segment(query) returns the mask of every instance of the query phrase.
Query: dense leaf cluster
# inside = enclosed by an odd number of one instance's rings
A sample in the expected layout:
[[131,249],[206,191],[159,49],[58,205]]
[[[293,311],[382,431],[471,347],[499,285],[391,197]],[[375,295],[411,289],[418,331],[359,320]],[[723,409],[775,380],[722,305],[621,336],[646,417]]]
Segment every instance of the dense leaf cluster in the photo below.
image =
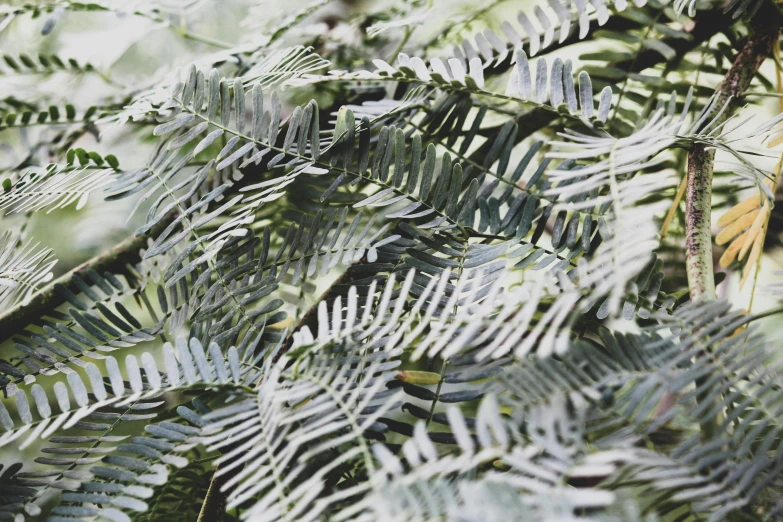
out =
[[[246,20],[232,27],[229,43],[203,31],[211,8],[205,0],[151,2],[23,2],[0,7],[0,42],[10,41],[17,25],[41,32],[40,50],[2,52],[0,82],[31,82],[30,92],[0,97],[1,211],[0,258],[0,445],[10,450],[0,472],[0,520],[398,521],[445,520],[778,520],[783,510],[783,370],[773,342],[754,325],[779,309],[751,315],[737,302],[716,299],[700,287],[713,270],[710,208],[732,207],[719,221],[720,266],[756,275],[779,241],[775,202],[779,171],[752,149],[780,144],[779,116],[750,122],[742,105],[782,96],[778,5],[761,0],[718,3],[554,0],[523,9],[508,0],[486,0],[463,10],[426,0],[407,0],[380,8],[334,0],[308,2],[271,24],[264,3],[235,2]],[[110,35],[90,25],[131,21],[168,34],[187,54],[164,57],[161,71],[142,79],[56,45],[78,26],[96,47]],[[55,277],[57,249],[41,245],[33,233],[86,214],[67,234],[74,243],[100,238],[78,266]],[[131,235],[117,242],[100,234],[106,216],[120,216]],[[66,85],[101,84],[90,96],[66,96]],[[432,26],[432,13],[453,16],[449,27]],[[140,36],[127,45],[143,48],[150,36]]]

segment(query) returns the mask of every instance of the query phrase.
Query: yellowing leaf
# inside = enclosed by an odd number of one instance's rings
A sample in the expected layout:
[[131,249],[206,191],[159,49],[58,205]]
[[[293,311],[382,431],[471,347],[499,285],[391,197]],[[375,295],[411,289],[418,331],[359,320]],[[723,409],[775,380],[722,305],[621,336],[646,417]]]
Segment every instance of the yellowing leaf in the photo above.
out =
[[[748,324],[746,323],[736,329],[732,334],[732,336],[733,336],[737,335],[743,331],[747,328]],[[747,316],[749,312],[747,309],[743,309],[739,311],[742,315]]]
[[761,209],[759,209],[743,215],[721,231],[716,237],[716,244],[721,245],[726,243],[741,232],[752,225],[757,216],[759,215]]
[[[719,263],[721,267],[727,268],[736,260],[742,261],[751,249],[756,247],[759,238],[763,237],[766,224],[770,215],[770,206],[765,197],[762,203],[760,194],[756,194],[731,207],[718,221],[718,226],[725,227],[715,238],[716,244],[721,245],[731,241],[729,246],[720,258]],[[759,258],[761,246],[758,246],[759,251],[754,261]]]
[[687,176],[684,176],[679,186],[673,202],[664,220],[660,233],[662,238],[666,236],[670,227],[678,207],[686,190],[687,184]]
[[432,372],[422,371],[412,371],[401,371],[397,373],[396,378],[401,381],[413,384],[424,385],[432,385],[440,383],[440,374]]
[[746,269],[744,274],[740,283],[740,288],[742,288],[747,280],[748,277],[753,270],[754,266],[756,262],[759,258],[761,254],[763,243],[764,238],[764,234],[758,234],[753,244],[750,254],[746,263]]
[[757,194],[752,196],[737,204],[722,215],[717,222],[718,227],[726,227],[738,218],[751,211],[759,207],[760,203],[760,196]]
[[748,232],[745,232],[734,240],[726,250],[720,258],[719,263],[722,268],[726,268],[730,266],[735,259],[738,253],[746,241],[748,236]]
[[767,144],[767,147],[770,148],[774,147],[782,143],[783,143],[783,132],[781,132],[774,136],[773,136]]
[[769,210],[768,203],[766,200],[763,206],[748,232],[748,237],[745,243],[739,253],[739,260],[743,259],[753,243],[756,239],[757,235],[761,233],[766,222],[769,216]]

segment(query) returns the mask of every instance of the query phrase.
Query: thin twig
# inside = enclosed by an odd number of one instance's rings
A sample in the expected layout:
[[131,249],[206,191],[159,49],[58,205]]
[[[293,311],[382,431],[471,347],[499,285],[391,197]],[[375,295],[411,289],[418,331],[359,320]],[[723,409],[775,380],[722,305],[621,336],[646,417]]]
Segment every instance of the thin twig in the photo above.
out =
[[224,518],[227,502],[227,496],[220,490],[228,480],[228,476],[217,476],[218,466],[211,480],[198,517],[196,522],[221,522]]
[[155,237],[175,219],[177,213],[170,213],[146,234],[140,236],[132,235],[105,252],[83,263],[47,285],[34,294],[26,304],[20,304],[0,315],[0,331],[6,339],[17,333],[36,320],[40,318],[66,302],[63,292],[57,289],[62,287],[74,293],[81,291],[73,277],[76,275],[84,278],[89,271],[94,270],[99,273],[109,272],[113,273],[123,271],[126,265],[136,262],[139,258],[139,251],[146,246],[148,236]]

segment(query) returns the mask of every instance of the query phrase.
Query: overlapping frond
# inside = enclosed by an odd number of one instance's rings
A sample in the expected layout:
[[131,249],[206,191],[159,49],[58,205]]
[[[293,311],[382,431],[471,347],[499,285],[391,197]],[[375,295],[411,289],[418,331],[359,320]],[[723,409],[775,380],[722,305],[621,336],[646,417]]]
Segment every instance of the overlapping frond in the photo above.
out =
[[[755,0],[733,0],[724,6],[724,14],[728,17],[730,12],[733,19],[740,18],[752,19],[763,3]],[[675,10],[678,14],[682,14],[687,9],[687,16],[694,17],[697,11],[697,2],[694,0],[677,0],[673,6]]]
[[[84,378],[74,371],[66,372],[66,381],[57,381],[53,387],[55,401],[60,411],[57,415],[50,405],[51,400],[42,386],[33,383],[28,392],[25,388],[17,387],[7,390],[15,402],[18,419],[12,418],[4,403],[0,412],[5,430],[0,441],[5,445],[27,434],[23,447],[29,445],[37,438],[45,438],[61,427],[67,429],[77,424],[79,420],[100,408],[113,404],[126,405],[138,400],[157,396],[164,391],[201,385],[214,386],[229,383],[236,385],[243,381],[243,375],[249,369],[242,367],[237,349],[231,348],[225,357],[215,343],[206,351],[195,338],[189,343],[179,339],[175,350],[169,342],[163,346],[164,364],[162,377],[152,353],[146,352],[138,358],[133,355],[127,355],[124,362],[125,377],[121,372],[118,362],[112,355],[103,360],[108,383],[104,383],[104,374],[95,363],[85,363],[84,368],[91,391],[89,395]],[[125,385],[126,379],[130,386],[128,391]],[[75,405],[69,400],[72,395]]]
[[[258,499],[243,513],[243,518],[257,520],[316,520],[331,505],[351,495],[350,489],[343,492],[334,492],[324,487],[361,462],[370,472],[374,467],[365,436],[386,429],[376,420],[396,404],[395,394],[385,391],[385,385],[393,376],[400,350],[375,349],[370,345],[360,352],[344,351],[335,342],[330,349],[303,352],[304,344],[294,344],[295,360],[283,355],[274,364],[269,365],[256,392],[247,394],[243,400],[204,416],[206,424],[194,441],[212,450],[226,449],[218,461],[220,468],[216,476],[227,476],[224,488],[230,506],[240,505],[252,498]],[[348,301],[348,320],[356,314],[356,301]],[[319,336],[319,341],[324,342],[327,336]]]
[[[50,311],[12,336],[13,356],[0,364],[0,382],[13,392],[17,384],[34,382],[37,375],[51,376],[60,373],[67,374],[84,365],[85,359],[102,360],[109,353],[154,340],[162,335],[167,325],[170,332],[177,332],[188,318],[187,301],[181,302],[177,291],[164,292],[162,288],[158,289],[155,307],[145,292],[154,285],[139,284],[130,276],[123,279],[108,272],[101,274],[94,270],[88,270],[83,275],[73,274],[71,279],[77,289],[73,291],[61,284],[56,284],[52,290],[63,302],[61,309]],[[138,310],[128,302],[129,297],[135,300]]]
[[[165,403],[158,398],[165,392],[196,389],[235,392],[249,389],[259,378],[259,371],[233,347],[224,352],[213,343],[206,351],[198,341],[178,338],[175,347],[164,343],[162,364],[151,352],[125,356],[123,367],[112,355],[104,359],[103,370],[90,361],[83,366],[85,376],[71,369],[65,380],[56,382],[49,393],[39,384],[17,388],[0,408],[0,420],[5,431],[0,438],[2,446],[20,440],[19,447],[24,448],[41,439],[47,439],[50,445],[42,449],[44,455],[35,461],[55,467],[52,473],[29,472],[17,475],[25,486],[34,487],[23,504],[8,507],[14,512],[34,515],[40,512],[34,501],[53,489],[65,491],[53,515],[104,516],[112,520],[128,520],[121,510],[147,511],[147,502],[153,492],[150,487],[166,484],[169,466],[183,467],[188,461],[177,453],[188,450],[182,443],[199,431],[196,427],[166,421],[156,424],[146,424],[145,431],[149,434],[122,443],[127,437],[110,435],[119,422],[146,421],[155,417],[157,408]],[[198,423],[198,415],[186,410],[180,414],[190,422]],[[62,435],[69,430],[86,430],[100,435]],[[11,413],[5,403],[14,404]]]
[[[728,103],[721,106],[718,97],[713,97],[693,118],[692,122],[686,123],[693,95],[692,88],[688,93],[680,113],[676,114],[677,108],[675,92],[667,104],[663,104],[630,136],[617,138],[607,134],[595,133],[590,134],[567,129],[560,134],[563,140],[550,143],[554,149],[547,156],[557,159],[586,160],[600,160],[578,172],[586,177],[582,182],[551,190],[550,194],[567,194],[571,195],[585,193],[597,187],[616,185],[600,201],[638,201],[661,187],[653,178],[632,175],[654,167],[662,161],[656,158],[661,152],[669,149],[676,143],[700,143],[732,155],[751,171],[760,182],[766,178],[766,173],[751,165],[743,155],[732,147],[732,142],[745,138],[758,138],[769,133],[780,120],[780,115],[750,130],[744,128],[750,118],[737,122],[735,117],[719,124]],[[559,172],[555,170],[549,173],[557,181],[575,177],[574,172]],[[622,178],[629,178],[625,185]]]
[[[751,183],[760,193],[725,214],[717,243],[732,243],[721,263],[762,258],[761,242],[777,233],[772,177],[746,148],[774,133],[783,115],[750,130],[721,93],[735,84],[729,74],[716,92],[708,83],[741,60],[732,47],[745,31],[711,6],[707,17],[675,19],[691,2],[631,6],[624,0],[552,0],[493,25],[483,19],[513,6],[497,0],[478,4],[422,45],[419,36],[431,5],[414,0],[380,13],[325,0],[307,1],[279,20],[257,5],[220,40],[230,16],[204,34],[192,33],[194,16],[207,13],[205,0],[54,2],[0,8],[0,32],[16,18],[40,17],[46,52],[4,53],[0,77],[57,80],[69,73],[95,73],[108,84],[108,97],[72,105],[60,91],[0,99],[0,130],[7,139],[0,208],[13,228],[39,230],[38,216],[80,209],[100,191],[107,197],[99,208],[134,220],[137,234],[34,294],[51,276],[51,252],[8,234],[0,235],[0,307],[15,307],[0,317],[4,351],[0,359],[0,443],[33,463],[0,470],[0,519],[145,521],[185,518],[240,520],[603,520],[608,521],[770,519],[783,511],[780,361],[765,338],[747,325],[774,312],[741,315],[724,302],[689,301],[682,274],[686,252],[677,234],[692,225],[692,197],[678,223],[685,182],[674,195],[676,173],[687,172],[685,148],[712,148],[739,165],[712,185],[718,200]],[[139,85],[109,65],[98,71],[78,53],[69,61],[50,35],[63,13],[127,14],[148,27],[162,28],[190,41],[175,73],[135,35],[122,57],[149,56],[151,75]],[[588,35],[596,40],[578,60],[592,62],[575,71],[577,50]],[[752,15],[757,1],[737,0],[728,9]],[[466,30],[479,32],[448,50],[443,42]],[[736,92],[753,103],[762,92]],[[772,91],[764,73],[752,80]],[[312,22],[318,33],[292,30]],[[93,91],[72,99],[99,98]]]
[[603,122],[608,117],[612,100],[612,90],[607,85],[599,95],[599,105],[596,111],[590,76],[585,72],[580,72],[575,83],[570,60],[554,59],[550,68],[545,57],[536,59],[535,74],[531,74],[531,67],[526,53],[519,48],[514,54],[515,64],[505,93],[496,93],[485,89],[485,75],[480,58],[476,57],[468,59],[450,58],[445,62],[438,58],[431,59],[428,65],[422,58],[399,54],[397,68],[380,59],[373,60],[377,72],[361,70],[354,73],[334,71],[325,76],[304,75],[293,85],[305,85],[313,83],[341,81],[395,81],[422,85],[442,90],[470,93],[500,101],[515,101],[531,107],[540,108],[565,116],[573,115],[579,120]]
[[[417,424],[413,437],[404,443],[399,455],[393,455],[383,444],[374,445],[374,452],[382,467],[369,477],[368,494],[357,503],[343,510],[335,519],[400,521],[462,518],[488,520],[505,520],[510,512],[534,520],[590,520],[577,515],[588,509],[600,520],[613,520],[604,510],[617,500],[613,493],[593,487],[572,487],[568,483],[590,475],[597,482],[614,473],[624,460],[633,455],[633,450],[589,453],[583,439],[583,411],[568,412],[569,406],[563,397],[555,397],[549,406],[530,410],[523,430],[511,425],[501,414],[493,395],[482,400],[475,423],[468,424],[457,407],[448,409],[448,422],[455,435],[458,451],[441,454],[434,441],[427,436],[423,423]],[[527,444],[516,438],[520,431],[527,433],[532,441]],[[495,470],[479,472],[491,464]]]
[[[148,211],[147,223],[138,233],[143,233],[151,228],[173,209],[180,213],[147,252],[148,257],[164,253],[243,198],[235,196],[216,210],[206,212],[209,204],[220,199],[228,187],[242,176],[237,170],[258,162],[273,149],[278,154],[266,163],[270,170],[290,154],[294,157],[284,166],[291,169],[285,175],[264,184],[269,189],[251,198],[245,198],[246,208],[206,238],[195,238],[210,255],[214,255],[230,236],[243,234],[242,225],[252,218],[252,209],[280,197],[283,188],[300,173],[314,170],[311,162],[319,157],[320,147],[318,109],[314,101],[294,111],[282,144],[276,143],[281,127],[281,105],[275,93],[270,96],[269,109],[265,111],[261,80],[256,80],[248,94],[240,77],[231,82],[220,79],[217,70],[212,70],[208,78],[191,66],[187,79],[172,86],[171,99],[160,109],[166,120],[155,128],[154,134],[164,137],[146,167],[125,173],[108,190],[111,200],[141,193],[137,205],[159,193]],[[188,165],[197,155],[212,145],[218,152],[209,162],[193,171]],[[252,115],[252,122],[246,134],[246,97],[249,93],[250,102],[247,108]],[[175,181],[178,174],[185,174],[185,179]],[[197,196],[195,205],[188,201]]]

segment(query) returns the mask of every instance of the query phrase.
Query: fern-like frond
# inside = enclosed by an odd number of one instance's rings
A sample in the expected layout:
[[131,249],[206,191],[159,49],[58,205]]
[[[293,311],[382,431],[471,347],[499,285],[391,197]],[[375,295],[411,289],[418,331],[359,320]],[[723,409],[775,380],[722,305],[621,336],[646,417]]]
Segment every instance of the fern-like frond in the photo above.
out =
[[[748,20],[755,16],[755,15],[763,3],[755,0],[733,0],[727,3],[723,9],[725,17],[731,13],[731,18],[736,19],[741,17]],[[682,14],[687,9],[687,13],[689,17],[695,17],[697,10],[697,4],[695,0],[677,0],[673,5],[674,9],[678,14]]]
[[[467,281],[457,282],[459,286],[481,297],[474,306],[466,306],[453,316],[444,316],[443,321],[434,321],[428,316],[428,334],[417,340],[413,358],[439,356],[445,359],[475,350],[478,360],[490,357],[500,358],[512,351],[519,358],[535,347],[538,353],[543,356],[567,350],[570,328],[582,314],[596,307],[603,318],[616,312],[627,297],[627,290],[637,295],[640,286],[651,292],[650,282],[655,264],[651,262],[651,248],[656,245],[657,227],[649,225],[650,213],[656,211],[655,207],[642,210],[638,208],[629,217],[627,227],[614,230],[617,236],[608,236],[610,240],[591,257],[590,261],[582,259],[568,275],[556,266],[552,269],[557,281],[546,278],[520,286],[503,295],[497,285],[467,285]],[[632,295],[624,306],[629,308],[627,313],[632,314],[638,302],[638,296]],[[545,304],[549,305],[540,317],[536,312]],[[423,296],[438,301],[439,294]],[[434,281],[426,294],[435,291]],[[649,297],[653,303],[659,296]],[[454,292],[458,299],[462,292]],[[508,255],[512,257],[516,254],[511,251]],[[523,251],[529,245],[518,248]]]
[[[769,133],[780,120],[779,116],[743,133],[738,131],[746,125],[749,118],[736,122],[736,117],[719,124],[728,104],[721,106],[718,97],[712,97],[707,105],[687,125],[686,120],[694,92],[690,89],[680,114],[676,114],[676,97],[674,92],[668,104],[662,104],[644,124],[630,136],[618,138],[606,134],[593,135],[566,129],[560,136],[565,140],[550,143],[554,150],[547,156],[558,159],[585,160],[602,158],[597,162],[578,172],[586,176],[582,182],[551,190],[549,194],[580,194],[601,186],[616,184],[616,188],[611,190],[602,201],[618,200],[637,201],[660,187],[651,179],[646,182],[639,178],[626,188],[628,195],[622,195],[623,184],[618,182],[621,178],[654,167],[661,160],[656,160],[656,156],[676,143],[702,143],[732,155],[751,170],[761,180],[766,179],[767,174],[748,164],[747,159],[731,145],[742,138],[756,138]],[[575,177],[574,171],[566,173],[555,170],[549,173],[556,181]]]
[[597,424],[587,430],[594,433],[621,432],[626,425],[641,436],[652,438],[679,415],[703,426],[713,424],[716,429],[703,444],[698,442],[699,435],[686,433],[673,440],[672,452],[640,452],[626,462],[628,474],[617,477],[618,485],[627,481],[646,484],[661,495],[660,503],[672,495],[679,501],[689,502],[694,512],[703,514],[711,520],[721,520],[729,512],[749,503],[772,505],[763,492],[779,480],[781,465],[775,457],[779,443],[778,411],[782,400],[776,381],[780,365],[769,352],[762,337],[750,330],[737,330],[747,321],[742,315],[731,311],[725,302],[684,305],[672,314],[656,314],[659,324],[649,328],[650,333],[615,335],[604,329],[598,342],[580,341],[560,360],[533,359],[508,367],[494,387],[512,392],[504,396],[516,417],[523,419],[528,408],[537,407],[554,394],[566,394],[574,400],[595,405]]
[[45,168],[39,167],[29,167],[23,170],[16,181],[0,195],[0,210],[9,213],[35,212],[46,209],[48,213],[75,203],[77,211],[85,206],[91,193],[101,190],[110,184],[114,175],[114,169],[89,166],[61,165],[51,164]]
[[[597,520],[613,520],[600,515],[617,500],[614,493],[594,487],[573,487],[568,483],[589,475],[598,482],[614,473],[634,452],[619,450],[589,453],[583,439],[582,412],[566,412],[569,406],[563,397],[554,397],[550,405],[530,410],[524,430],[531,440],[528,444],[514,438],[519,432],[502,417],[493,395],[483,399],[474,425],[469,425],[456,406],[448,409],[448,420],[458,445],[457,451],[440,454],[436,445],[427,435],[423,423],[417,424],[413,437],[404,443],[398,456],[381,444],[374,445],[374,452],[382,466],[369,480],[370,490],[366,496],[337,515],[336,520],[367,520],[404,521],[459,518],[489,520],[506,520],[509,511],[532,520],[592,520],[576,516],[587,509],[595,514]],[[479,470],[491,464],[496,468],[477,477]]]
[[[741,23],[708,0],[693,18],[677,18],[693,0],[646,6],[641,0],[551,0],[523,8],[498,0],[462,7],[416,0],[369,7],[358,1],[304,0],[276,18],[269,6],[216,2],[220,23],[196,28],[211,11],[207,0],[29,0],[0,8],[0,28],[41,30],[41,49],[0,52],[0,78],[37,88],[0,98],[0,210],[17,233],[0,233],[0,309],[3,352],[0,357],[0,446],[21,453],[22,465],[0,466],[0,520],[150,522],[163,520],[326,521],[645,521],[775,520],[783,511],[782,362],[753,324],[782,308],[746,315],[710,297],[710,231],[710,191],[717,206],[736,204],[736,192],[754,186],[759,193],[721,217],[717,243],[731,245],[721,262],[764,258],[763,242],[778,233],[773,177],[754,145],[778,143],[783,114],[754,128],[738,110],[741,98],[756,104],[783,91],[783,76],[767,78],[781,22],[773,8]],[[80,264],[52,283],[52,253],[27,240],[25,231],[42,227],[66,238],[67,259]],[[90,233],[99,251],[119,220],[128,220],[136,234],[85,262],[77,248]],[[107,88],[66,95],[58,83],[75,75]],[[86,207],[97,215],[80,215],[76,234],[50,221]],[[96,58],[66,46],[72,20]],[[732,14],[754,14],[758,0],[731,0]],[[449,28],[422,23],[435,13],[446,13]],[[713,175],[715,152],[732,164]],[[128,20],[150,31],[126,32]],[[676,173],[688,175],[675,190]],[[102,191],[105,202],[88,201]]]
[[468,61],[458,58],[449,58],[445,64],[440,58],[433,58],[428,65],[422,58],[399,54],[397,68],[378,58],[373,61],[378,70],[374,73],[362,70],[355,73],[333,72],[325,76],[304,75],[293,85],[305,85],[313,83],[343,81],[393,81],[421,85],[446,91],[463,92],[485,97],[501,102],[515,102],[527,106],[553,112],[566,117],[573,115],[575,120],[603,122],[608,117],[612,100],[612,91],[610,87],[604,88],[599,96],[599,105],[597,111],[594,104],[592,85],[589,75],[584,71],[579,73],[577,83],[573,80],[572,61],[555,58],[550,68],[545,58],[538,58],[535,67],[535,75],[531,74],[527,53],[518,49],[514,54],[515,64],[505,93],[496,93],[485,89],[485,79],[481,59],[475,56]]
[[19,303],[27,303],[34,293],[45,283],[51,280],[53,275],[51,270],[57,262],[53,257],[53,250],[49,248],[38,249],[38,243],[33,244],[31,240],[24,242],[20,236],[9,231],[0,235],[0,310],[9,309]]
[[9,75],[40,74],[52,74],[60,71],[64,71],[72,73],[82,74],[95,71],[95,67],[89,63],[79,63],[76,59],[72,58],[64,60],[55,54],[39,53],[35,58],[23,53],[16,55],[12,55],[6,54],[2,56],[6,66],[0,70],[0,76]]
[[0,123],[0,130],[4,130],[10,128],[23,128],[39,126],[66,126],[81,125],[85,126],[89,125],[97,119],[100,114],[98,106],[91,106],[80,115],[72,104],[68,103],[61,107],[52,104],[48,109],[41,108],[37,110],[26,106],[22,112],[7,112]]
[[[84,359],[99,360],[105,358],[105,354],[154,340],[161,335],[167,322],[171,332],[177,332],[187,318],[186,304],[179,303],[177,291],[164,292],[162,287],[157,292],[157,307],[153,306],[145,292],[155,285],[137,284],[133,276],[126,277],[126,282],[108,271],[102,275],[94,270],[88,270],[83,276],[73,273],[70,277],[77,290],[71,291],[63,284],[56,284],[52,291],[63,301],[63,306],[45,314],[11,338],[14,356],[0,365],[0,381],[12,394],[20,383],[29,384],[36,381],[38,375],[66,374],[85,364]],[[139,312],[127,301],[131,297],[137,302]]]
[[[0,407],[0,420],[5,431],[0,438],[2,446],[21,439],[20,448],[25,448],[39,439],[49,439],[50,446],[43,449],[44,456],[36,460],[42,464],[68,467],[64,471],[39,475],[34,472],[22,474],[27,484],[38,487],[25,503],[13,506],[13,512],[25,511],[34,515],[38,510],[34,501],[53,489],[64,490],[61,507],[55,508],[54,514],[88,516],[100,514],[114,520],[127,518],[119,510],[146,511],[152,490],[148,487],[167,483],[168,466],[183,467],[188,461],[177,453],[188,450],[188,446],[176,447],[198,432],[196,428],[171,422],[147,425],[145,429],[152,437],[137,437],[128,443],[116,444],[127,437],[108,435],[119,422],[144,421],[155,417],[154,409],[164,404],[159,399],[164,392],[188,390],[209,390],[213,393],[248,390],[259,378],[258,370],[233,347],[224,353],[213,343],[206,352],[198,340],[177,338],[176,348],[164,343],[162,371],[152,352],[145,352],[139,357],[126,355],[122,371],[115,357],[106,357],[104,371],[92,362],[84,365],[85,378],[71,370],[66,380],[55,382],[51,395],[37,383],[28,389],[19,388],[11,395],[14,414],[3,403]],[[72,429],[102,432],[102,436],[60,435]],[[181,414],[190,422],[197,422],[199,416],[185,409]],[[73,447],[72,444],[92,445],[88,447]],[[52,402],[56,403],[59,413],[55,413]],[[103,505],[98,510],[93,504]],[[74,468],[92,466],[83,470]]]
[[362,355],[343,354],[338,345],[331,353],[321,352],[296,359],[290,369],[284,369],[289,358],[282,355],[275,365],[268,368],[256,394],[250,394],[242,401],[204,416],[207,423],[195,441],[213,450],[226,448],[226,453],[218,459],[218,476],[231,474],[223,489],[228,492],[229,506],[238,506],[253,498],[258,498],[243,514],[243,518],[257,520],[316,520],[328,506],[351,495],[350,490],[335,493],[323,487],[326,482],[330,482],[360,463],[372,472],[374,465],[365,436],[368,432],[383,431],[384,426],[376,422],[395,402],[394,395],[384,392],[384,386],[392,377],[398,351],[368,350]]
[[[515,24],[505,19],[500,26],[503,36],[489,28],[475,34],[472,43],[466,39],[459,45],[453,47],[455,55],[469,60],[475,57],[481,58],[486,66],[503,62],[513,49],[521,49],[527,45],[530,56],[535,56],[556,43],[562,44],[573,33],[577,33],[579,41],[586,38],[590,29],[591,19],[595,19],[598,26],[602,26],[608,21],[610,14],[609,2],[603,0],[596,2],[549,0],[546,6],[542,3],[534,7],[535,17],[529,12],[518,11]],[[613,8],[618,12],[624,11],[628,6],[628,2],[622,0],[614,2]],[[646,5],[646,0],[638,0],[633,2],[637,8]],[[537,19],[539,28],[533,22],[533,18]]]
[[[162,191],[148,212],[147,223],[138,233],[148,230],[173,208],[181,214],[148,251],[147,256],[162,254],[217,216],[228,207],[239,202],[242,197],[236,196],[216,211],[205,213],[206,207],[223,193],[241,174],[234,169],[260,162],[272,149],[279,153],[266,164],[271,169],[294,150],[294,159],[285,166],[294,168],[284,176],[266,183],[270,189],[248,200],[247,208],[206,238],[196,239],[212,256],[229,237],[243,234],[242,225],[247,223],[253,208],[280,197],[282,189],[300,173],[319,170],[312,167],[312,161],[320,156],[320,143],[317,105],[313,102],[298,108],[293,114],[282,146],[276,145],[281,126],[281,106],[276,94],[272,93],[270,110],[265,110],[260,82],[256,81],[250,94],[251,128],[245,134],[245,91],[241,78],[231,82],[221,81],[216,70],[211,71],[208,80],[192,66],[186,82],[173,85],[171,99],[162,111],[167,112],[166,121],[155,128],[155,135],[167,137],[158,146],[152,159],[146,167],[129,172],[120,178],[109,190],[111,200],[143,192],[138,204]],[[215,159],[191,173],[187,166],[199,152],[208,148],[224,135],[228,138]],[[172,179],[183,172],[191,174],[178,183]],[[201,200],[193,205],[186,204],[197,193]],[[310,162],[305,161],[306,148],[311,142]],[[215,181],[213,187],[201,190],[208,179]],[[198,144],[192,149],[185,147],[198,139]],[[211,126],[216,128],[202,137]],[[170,237],[180,226],[183,230]]]
[[[104,382],[103,373],[95,363],[87,362],[84,367],[92,394],[81,375],[73,371],[66,374],[66,381],[57,381],[53,387],[55,401],[60,411],[57,415],[50,405],[51,401],[43,387],[33,383],[29,391],[18,387],[12,394],[18,417],[16,421],[1,402],[0,416],[5,433],[0,437],[0,444],[5,445],[27,434],[21,447],[26,447],[36,439],[47,437],[60,428],[69,429],[90,413],[108,405],[127,405],[137,400],[159,396],[162,392],[192,387],[227,386],[241,386],[249,368],[242,366],[236,347],[229,349],[225,357],[217,345],[211,344],[207,352],[195,338],[188,343],[179,339],[175,350],[169,342],[163,345],[164,365],[163,377],[151,352],[145,352],[139,357],[127,355],[124,362],[126,377],[122,374],[117,360],[111,355],[104,359],[105,372],[108,377],[108,383]],[[127,391],[124,383],[127,378],[131,388]],[[71,403],[71,395],[76,404]]]
[[259,56],[251,56],[252,65],[242,76],[242,83],[251,84],[258,82],[262,89],[268,89],[279,85],[284,86],[299,77],[328,67],[330,62],[313,52],[311,48],[300,46],[259,53]]

